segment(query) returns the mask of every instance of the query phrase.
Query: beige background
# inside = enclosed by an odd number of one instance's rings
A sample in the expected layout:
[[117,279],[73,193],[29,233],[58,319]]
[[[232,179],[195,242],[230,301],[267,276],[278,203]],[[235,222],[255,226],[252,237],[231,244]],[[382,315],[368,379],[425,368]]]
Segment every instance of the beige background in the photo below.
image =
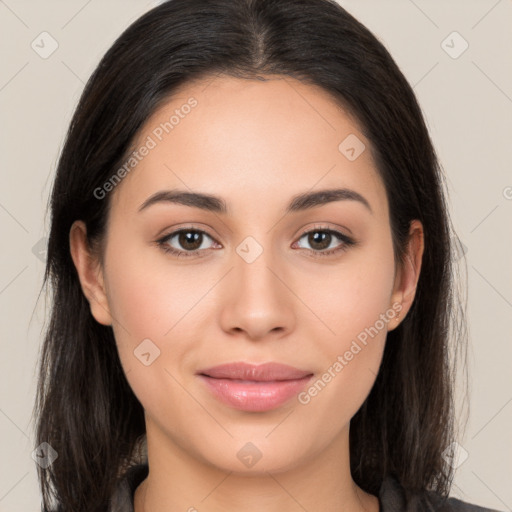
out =
[[[409,0],[344,0],[339,2],[372,30],[387,47],[414,88],[425,113],[434,143],[448,178],[451,209],[456,230],[467,251],[468,289],[469,303],[471,400],[466,435],[459,439],[461,454],[468,457],[459,465],[451,495],[500,510],[512,510],[512,345],[510,321],[512,317],[512,30],[512,0],[445,1]],[[44,254],[40,249],[48,227],[45,209],[58,157],[70,118],[85,82],[108,47],[127,25],[157,2],[98,0],[46,1],[0,0],[0,107],[2,115],[0,213],[1,238],[0,265],[1,356],[0,369],[0,512],[40,511],[35,465],[32,459],[33,429],[30,418],[35,390],[35,370],[45,314],[44,297],[36,304],[44,268]],[[45,60],[32,49],[31,43],[45,30],[58,42],[58,49]],[[458,58],[450,57],[463,48],[464,40],[470,45]]]

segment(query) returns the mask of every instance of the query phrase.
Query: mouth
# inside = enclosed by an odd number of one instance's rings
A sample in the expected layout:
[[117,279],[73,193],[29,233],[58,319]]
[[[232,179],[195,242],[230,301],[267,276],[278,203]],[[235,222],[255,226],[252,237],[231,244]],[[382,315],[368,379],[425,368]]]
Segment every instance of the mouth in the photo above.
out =
[[268,363],[261,365],[255,365],[244,363],[229,363],[200,371],[197,375],[212,395],[222,403],[233,408],[249,412],[262,412],[276,409],[289,401],[303,389],[313,376],[312,372],[301,370],[290,366],[277,363]]

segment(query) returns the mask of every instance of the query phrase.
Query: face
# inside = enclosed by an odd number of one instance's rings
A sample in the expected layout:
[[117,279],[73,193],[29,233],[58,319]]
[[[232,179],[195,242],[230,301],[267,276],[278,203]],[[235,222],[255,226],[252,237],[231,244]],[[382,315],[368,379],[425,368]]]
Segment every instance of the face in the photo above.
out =
[[[349,422],[372,389],[381,362],[387,331],[395,327],[397,310],[403,318],[408,304],[404,294],[404,281],[395,270],[386,192],[371,155],[371,147],[357,123],[323,90],[286,77],[275,77],[265,82],[219,77],[213,80],[187,84],[148,120],[137,136],[138,162],[112,191],[104,260],[90,309],[98,322],[112,326],[126,378],[145,410],[148,432],[177,453],[182,449],[199,460],[228,471],[245,471],[239,453],[259,451],[262,462],[252,470],[283,471],[313,458],[328,447],[347,442]],[[244,400],[240,387],[224,388],[231,398],[227,402],[218,398],[199,371],[234,361],[254,364],[279,362],[299,369],[310,376],[291,388],[291,398],[282,398],[282,383],[267,390],[276,400]],[[147,200],[159,191],[178,191],[216,196],[219,201],[191,201]],[[346,188],[345,194],[316,196],[316,201],[299,201],[299,195]]]

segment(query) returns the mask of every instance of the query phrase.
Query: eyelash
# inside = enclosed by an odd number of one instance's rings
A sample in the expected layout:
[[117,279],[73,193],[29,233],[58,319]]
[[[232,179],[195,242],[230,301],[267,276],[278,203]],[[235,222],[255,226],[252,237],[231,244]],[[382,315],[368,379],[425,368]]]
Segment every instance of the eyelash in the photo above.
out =
[[[298,240],[311,233],[315,233],[319,232],[332,234],[339,239],[342,243],[341,245],[333,249],[320,251],[316,251],[312,249],[305,249],[310,253],[312,257],[327,257],[347,250],[348,248],[357,244],[357,242],[341,232],[328,228],[317,227],[313,229],[302,233]],[[158,245],[165,253],[169,253],[177,257],[203,257],[198,255],[201,250],[197,249],[193,251],[181,251],[169,246],[167,243],[170,239],[181,233],[187,233],[191,232],[203,234],[214,240],[208,233],[202,230],[194,228],[182,228],[168,234],[156,241]]]

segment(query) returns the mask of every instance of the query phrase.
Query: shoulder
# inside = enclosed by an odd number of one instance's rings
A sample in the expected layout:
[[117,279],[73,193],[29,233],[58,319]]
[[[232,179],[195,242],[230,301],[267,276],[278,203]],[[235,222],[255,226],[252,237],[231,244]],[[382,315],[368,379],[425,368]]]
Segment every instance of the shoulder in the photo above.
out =
[[391,476],[387,476],[382,483],[379,493],[380,512],[501,512],[496,510],[476,505],[459,499],[454,497],[443,498],[433,491],[425,491],[421,493],[414,493],[404,489],[395,477]]

